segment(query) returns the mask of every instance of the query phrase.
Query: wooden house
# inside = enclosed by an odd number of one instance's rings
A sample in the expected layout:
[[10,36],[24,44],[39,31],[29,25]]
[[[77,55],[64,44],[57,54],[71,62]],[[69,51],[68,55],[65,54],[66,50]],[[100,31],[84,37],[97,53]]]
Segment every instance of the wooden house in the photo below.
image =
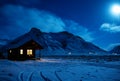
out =
[[2,50],[3,55],[6,59],[17,60],[33,59],[37,58],[41,58],[41,50],[45,48],[46,47],[45,44],[46,46],[45,41],[43,36],[42,38],[41,31],[35,28],[32,28],[31,31],[13,40],[3,47],[2,47],[1,51]]
[[19,45],[18,47],[10,48],[8,51],[8,59],[15,60],[19,60],[32,59],[36,58],[36,55],[40,57],[39,58],[41,57],[40,50],[44,48],[43,47],[35,41],[33,40],[29,40],[29,41],[24,43],[24,44]]

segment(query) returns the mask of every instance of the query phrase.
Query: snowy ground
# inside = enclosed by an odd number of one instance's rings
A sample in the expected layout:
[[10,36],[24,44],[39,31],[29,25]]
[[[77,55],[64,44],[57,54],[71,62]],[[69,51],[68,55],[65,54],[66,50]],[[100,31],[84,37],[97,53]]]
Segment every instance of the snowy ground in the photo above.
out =
[[41,61],[39,60],[33,61],[35,60],[20,61],[16,61],[0,60],[0,81],[120,81],[120,61],[114,62],[101,62],[97,63],[93,62],[88,62],[77,60],[71,60],[53,59],[42,59]]

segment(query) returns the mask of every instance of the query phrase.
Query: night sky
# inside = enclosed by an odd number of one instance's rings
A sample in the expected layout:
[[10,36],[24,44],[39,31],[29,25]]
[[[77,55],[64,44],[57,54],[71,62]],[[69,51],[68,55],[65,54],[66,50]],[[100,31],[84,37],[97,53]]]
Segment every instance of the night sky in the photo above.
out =
[[91,42],[96,45],[103,49],[107,50],[116,45],[120,45],[120,15],[118,16],[113,15],[110,11],[111,6],[114,4],[120,4],[120,0],[0,0],[0,39],[13,39],[29,31],[32,27],[36,27],[45,32],[54,32],[67,31],[74,34],[75,35],[77,35],[83,38],[87,41]]

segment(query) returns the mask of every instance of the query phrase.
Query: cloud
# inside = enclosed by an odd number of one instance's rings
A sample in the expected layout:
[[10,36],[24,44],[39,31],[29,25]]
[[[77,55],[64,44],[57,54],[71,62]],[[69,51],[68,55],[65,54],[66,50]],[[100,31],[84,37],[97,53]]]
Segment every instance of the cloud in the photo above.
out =
[[65,26],[63,21],[61,20],[62,19],[48,12],[42,11],[36,10],[38,9],[31,8],[31,9],[20,6],[7,5],[9,6],[5,6],[5,14],[10,17],[7,18],[11,17],[13,19],[10,19],[10,21],[13,20],[11,21],[16,23],[15,24],[21,27],[27,27],[25,28],[29,27],[33,27],[34,26],[40,28],[42,31],[47,32],[57,32],[65,30],[62,28]]
[[40,29],[41,31],[46,32],[54,32],[67,31],[76,35],[80,36],[86,40],[88,41],[92,41],[93,40],[92,33],[88,31],[88,29],[80,25],[72,20],[64,20],[57,16],[51,13],[46,11],[40,10],[33,8],[28,8],[18,5],[6,5],[0,8],[0,12],[2,13],[2,17],[0,17],[0,21],[1,21],[0,23],[1,27],[4,27],[2,28],[1,28],[0,32],[3,31],[5,32],[4,35],[5,36],[9,35],[10,38],[14,38],[20,36],[20,35],[25,33],[29,31],[32,27],[36,27]]
[[[2,25],[4,28],[1,28],[5,30],[3,31],[9,32],[7,31],[11,32],[8,34],[12,33],[16,33],[15,32],[19,34],[22,33],[24,33],[33,27],[36,27],[40,29],[45,32],[59,32],[65,30],[63,29],[65,25],[63,21],[61,20],[62,19],[48,12],[42,11],[40,11],[36,9],[33,8],[29,9],[31,8],[26,8],[21,6],[11,5],[6,5],[2,7],[1,10],[1,11],[4,16],[3,20],[4,22],[8,21],[7,22],[4,26]],[[2,20],[1,18],[0,20]]]
[[66,27],[64,29],[71,33],[73,33],[75,35],[79,36],[83,38],[87,41],[93,41],[94,39],[92,36],[93,33],[88,31],[88,29],[75,22],[71,20],[65,20]]
[[118,26],[114,24],[105,23],[101,25],[100,30],[110,32],[115,33],[120,32],[120,26]]

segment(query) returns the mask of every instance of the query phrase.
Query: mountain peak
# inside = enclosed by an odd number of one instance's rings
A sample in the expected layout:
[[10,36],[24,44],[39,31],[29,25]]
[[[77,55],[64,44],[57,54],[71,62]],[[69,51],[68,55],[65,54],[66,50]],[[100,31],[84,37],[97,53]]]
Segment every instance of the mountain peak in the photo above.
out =
[[41,33],[43,32],[39,29],[35,27],[31,28],[30,32],[37,33]]

